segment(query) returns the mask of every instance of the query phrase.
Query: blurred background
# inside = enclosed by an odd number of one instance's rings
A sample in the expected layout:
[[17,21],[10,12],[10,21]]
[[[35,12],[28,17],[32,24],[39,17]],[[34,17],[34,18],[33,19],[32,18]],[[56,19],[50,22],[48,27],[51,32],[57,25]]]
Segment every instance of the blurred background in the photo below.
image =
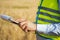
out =
[[[40,0],[0,0],[0,14],[3,14],[8,15],[14,18],[15,20],[19,18],[24,18],[33,22],[35,22],[36,14],[37,9],[37,5],[39,1]],[[36,40],[36,35],[34,31],[32,31],[25,33],[21,28],[14,24],[4,20],[0,18],[0,40]]]

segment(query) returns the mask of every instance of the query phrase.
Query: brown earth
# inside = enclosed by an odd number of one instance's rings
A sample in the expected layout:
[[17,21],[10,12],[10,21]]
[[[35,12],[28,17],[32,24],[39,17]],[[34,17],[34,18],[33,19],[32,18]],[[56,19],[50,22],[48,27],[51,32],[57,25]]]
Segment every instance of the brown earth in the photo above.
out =
[[[22,18],[26,18],[26,19],[31,21],[34,22],[35,20],[37,8],[37,5],[39,0],[0,0],[0,14],[5,14],[11,16],[15,19]],[[0,18],[0,40],[36,40],[36,35],[34,31],[31,31],[26,33],[18,26],[14,24],[4,20]]]

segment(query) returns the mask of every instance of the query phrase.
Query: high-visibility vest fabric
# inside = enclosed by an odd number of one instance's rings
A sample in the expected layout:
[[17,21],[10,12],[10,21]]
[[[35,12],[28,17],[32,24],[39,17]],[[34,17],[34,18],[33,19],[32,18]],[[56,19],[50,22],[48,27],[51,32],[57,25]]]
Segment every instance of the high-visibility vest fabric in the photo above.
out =
[[[42,4],[38,6],[38,11],[37,12],[38,16],[36,17],[38,17],[37,22],[39,24],[47,24],[56,23],[60,23],[60,12],[58,11],[59,9],[58,4],[58,0],[43,0]],[[39,34],[47,38],[50,38],[54,40],[58,40],[59,39],[60,40],[60,37],[59,36],[55,36],[44,34]],[[39,9],[40,9],[40,10],[39,11]]]

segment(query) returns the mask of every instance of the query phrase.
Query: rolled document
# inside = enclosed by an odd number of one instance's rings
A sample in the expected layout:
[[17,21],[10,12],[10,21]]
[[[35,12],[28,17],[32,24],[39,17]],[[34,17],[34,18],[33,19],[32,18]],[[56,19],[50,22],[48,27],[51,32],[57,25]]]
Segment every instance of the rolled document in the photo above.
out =
[[1,14],[0,13],[0,18],[5,19],[3,20],[9,21],[15,24],[18,24],[19,26],[19,22],[17,22],[11,17],[7,15]]

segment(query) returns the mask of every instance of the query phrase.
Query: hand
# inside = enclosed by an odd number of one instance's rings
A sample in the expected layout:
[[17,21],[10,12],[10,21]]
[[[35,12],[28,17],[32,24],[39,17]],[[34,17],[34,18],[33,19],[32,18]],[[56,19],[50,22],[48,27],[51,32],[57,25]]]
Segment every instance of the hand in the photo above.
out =
[[35,30],[34,31],[36,30],[36,24],[33,23],[25,19],[20,19],[22,18],[16,20],[21,23],[19,24],[23,31],[24,30],[26,32],[28,32],[28,30],[31,31]]

